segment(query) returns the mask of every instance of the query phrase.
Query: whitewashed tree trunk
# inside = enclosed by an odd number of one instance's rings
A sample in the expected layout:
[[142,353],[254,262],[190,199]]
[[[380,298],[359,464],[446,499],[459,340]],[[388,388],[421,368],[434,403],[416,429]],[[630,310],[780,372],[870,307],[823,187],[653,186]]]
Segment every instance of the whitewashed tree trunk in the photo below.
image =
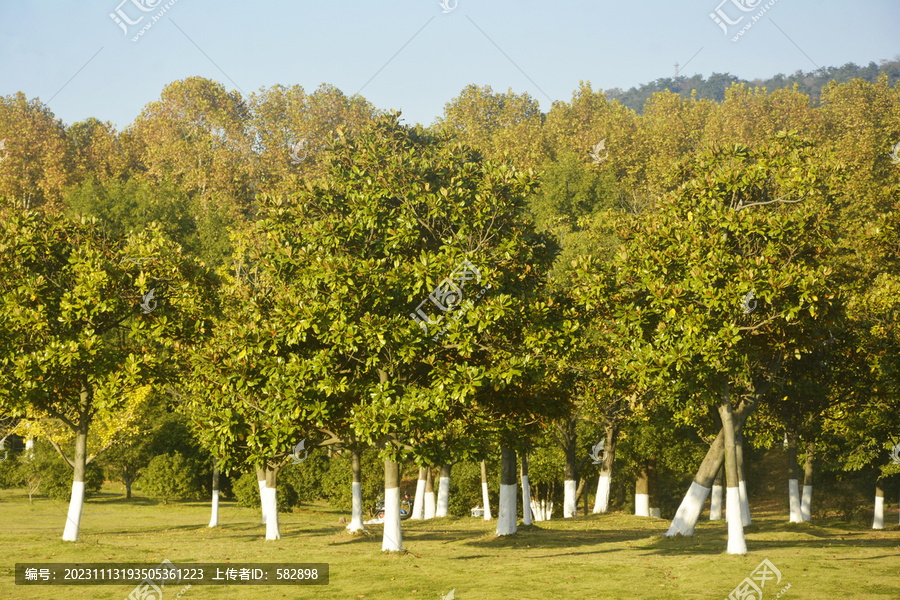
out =
[[501,445],[501,473],[498,521],[496,535],[502,536],[515,534],[517,530],[516,455],[511,449]]
[[523,454],[520,466],[520,476],[522,488],[523,504],[523,525],[532,525],[533,521],[532,510],[532,503],[529,483],[528,478],[528,459],[527,454]]
[[211,518],[208,527],[212,528],[218,526],[219,500],[219,478],[218,461],[214,460],[213,464],[212,481],[212,497]]
[[79,533],[85,495],[85,473],[87,461],[88,410],[92,400],[92,393],[87,389],[83,387],[80,396],[80,415],[75,437],[75,451],[74,460],[71,464],[74,470],[73,477],[73,483],[68,512],[62,539],[66,541],[77,541]]
[[798,523],[802,522],[798,473],[798,468],[796,438],[795,434],[791,431],[786,431],[786,438],[788,442],[786,456],[788,471],[789,520],[792,523]]
[[433,487],[433,479],[432,468],[428,467],[426,471],[426,481],[424,503],[424,519],[428,520],[435,518],[436,510],[436,502],[435,493]]
[[649,517],[649,484],[647,464],[645,460],[640,460],[638,467],[638,477],[635,486],[635,516]]
[[383,535],[382,551],[402,552],[402,537],[400,513],[400,494],[399,483],[400,479],[399,464],[389,460],[385,460],[384,530]]
[[262,518],[262,524],[267,524],[266,512],[267,506],[265,493],[266,483],[266,477],[265,470],[261,469],[257,469],[257,476],[260,494]]
[[421,520],[425,518],[425,499],[426,469],[420,467],[418,477],[412,512],[411,519],[416,520]]
[[73,481],[69,507],[63,537],[63,541],[77,541],[84,500],[84,493],[85,485],[83,481]]
[[814,441],[808,441],[806,448],[806,456],[804,474],[804,482],[800,509],[802,521],[807,522],[811,521],[811,503],[813,484],[814,453],[815,447]]
[[33,456],[34,438],[28,438],[25,443],[25,454],[27,458],[32,458]]
[[597,493],[593,510],[594,515],[608,512],[608,507],[610,491],[610,477],[602,474],[599,477]]
[[723,468],[720,468],[717,473],[712,490],[712,494],[710,502],[710,520],[721,520],[722,516],[724,489],[722,485],[722,476]]
[[266,472],[266,479],[264,493],[265,495],[264,502],[266,517],[266,540],[277,540],[281,539],[279,526],[279,522],[277,504],[277,494],[276,487],[278,470],[267,467]]
[[872,528],[879,530],[884,529],[884,491],[882,483],[880,481],[876,483],[876,492],[874,516]]
[[729,395],[728,384],[724,384],[719,409],[724,435],[726,494],[726,509],[728,517],[728,533],[727,554],[747,554],[747,549],[743,529],[743,514],[740,497],[738,467],[734,422],[731,401]]
[[571,518],[577,516],[576,491],[576,481],[571,479],[564,480],[564,505],[563,514],[564,518]]
[[484,520],[491,520],[491,516],[490,507],[488,486],[486,464],[484,460],[481,463],[482,486],[482,490],[484,513]]
[[693,532],[707,498],[710,492],[710,488],[702,486],[695,481],[693,481],[687,493],[681,503],[666,534],[669,538],[678,535],[692,536]]
[[609,421],[605,428],[605,443],[604,454],[602,458],[596,498],[593,510],[593,514],[602,514],[607,512],[609,507],[610,488],[612,471],[614,462],[616,444],[618,433],[618,424],[614,421]]
[[446,464],[441,467],[441,472],[437,497],[437,504],[435,516],[439,518],[449,516],[449,510],[450,478],[452,465]]
[[351,520],[347,527],[350,533],[365,532],[366,530],[363,519],[363,504],[361,484],[361,477],[360,454],[358,450],[351,450],[352,490]]

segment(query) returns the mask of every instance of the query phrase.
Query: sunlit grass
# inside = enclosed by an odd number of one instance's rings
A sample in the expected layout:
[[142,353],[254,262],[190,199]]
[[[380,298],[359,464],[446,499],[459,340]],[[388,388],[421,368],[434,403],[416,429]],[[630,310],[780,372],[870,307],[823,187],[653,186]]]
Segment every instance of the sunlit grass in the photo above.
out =
[[194,502],[156,504],[138,495],[129,501],[109,490],[85,504],[79,543],[63,543],[61,539],[67,505],[38,497],[32,506],[21,490],[0,490],[0,599],[124,599],[134,586],[23,587],[13,585],[13,565],[17,562],[140,562],[155,565],[167,558],[174,562],[329,562],[330,585],[315,587],[244,587],[194,586],[181,597],[187,600],[214,598],[266,599],[297,598],[439,599],[453,588],[457,599],[651,599],[724,598],[766,557],[783,573],[780,585],[765,588],[767,600],[789,583],[785,599],[858,598],[900,599],[900,532],[894,510],[885,516],[891,525],[879,532],[834,521],[790,526],[784,514],[754,514],[754,524],[747,529],[748,556],[725,555],[725,522],[701,522],[693,538],[666,539],[663,535],[669,522],[618,513],[552,521],[521,528],[516,536],[497,539],[493,534],[496,523],[467,517],[403,522],[404,555],[381,553],[381,525],[370,526],[370,535],[348,536],[338,518],[344,515],[323,504],[307,506],[297,512],[280,515],[282,541],[265,541],[259,511],[239,507],[232,502],[222,502],[219,528],[208,529],[209,504]]

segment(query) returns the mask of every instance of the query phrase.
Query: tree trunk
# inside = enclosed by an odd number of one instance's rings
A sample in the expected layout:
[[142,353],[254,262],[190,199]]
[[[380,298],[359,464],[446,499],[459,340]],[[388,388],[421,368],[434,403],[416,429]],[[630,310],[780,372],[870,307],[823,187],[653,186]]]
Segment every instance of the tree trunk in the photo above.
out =
[[565,457],[564,470],[564,495],[563,514],[564,518],[571,518],[577,516],[577,498],[576,494],[577,480],[577,444],[576,419],[570,416],[563,420],[558,426],[559,437]]
[[74,475],[69,507],[63,537],[64,541],[76,541],[79,535],[80,521],[83,509],[85,484],[84,480],[87,452],[87,440],[90,418],[90,409],[92,394],[87,387],[82,387],[79,405],[79,414],[75,438]]
[[722,484],[724,465],[722,465],[717,472],[712,489],[712,493],[710,505],[710,520],[722,520],[722,508],[723,492],[724,492]]
[[399,464],[390,460],[385,460],[384,526],[382,551],[402,552],[402,536],[400,514],[400,492],[399,488],[400,476]]
[[424,519],[434,519],[436,512],[436,503],[435,494],[433,486],[433,470],[431,466],[426,469],[426,476],[424,508]]
[[266,471],[258,468],[256,471],[260,493],[262,517],[262,524],[267,524],[267,514],[266,510],[267,506],[266,497]]
[[873,524],[872,528],[879,530],[884,529],[884,491],[882,482],[880,480],[876,482],[876,492],[874,516]]
[[481,465],[482,489],[484,512],[484,520],[491,520],[490,506],[489,501],[488,483],[486,466],[486,462],[482,460]]
[[281,539],[279,527],[278,511],[277,506],[277,494],[276,487],[278,470],[267,466],[265,473],[265,490],[264,488],[265,500],[266,528],[266,540],[276,540]]
[[650,458],[647,464],[648,487],[649,503],[649,516],[652,518],[661,518],[661,512],[659,494],[659,486],[657,466],[657,460],[655,456]]
[[611,478],[615,453],[615,449],[618,433],[618,422],[614,421],[607,424],[605,428],[605,449],[600,471],[597,494],[593,510],[594,515],[608,512]]
[[735,427],[731,401],[728,390],[728,384],[725,383],[719,407],[719,412],[722,422],[722,430],[724,435],[725,468],[726,490],[726,509],[728,517],[728,533],[727,554],[747,554],[747,549],[743,529],[743,522],[740,499],[738,469],[736,452]]
[[751,524],[751,519],[746,484],[744,474],[743,445],[743,437],[741,429],[737,428],[735,431],[735,451],[738,473],[739,495],[741,506],[742,525],[745,527]]
[[641,460],[638,465],[638,474],[635,489],[635,516],[649,517],[649,492],[647,460]]
[[436,510],[435,517],[445,517],[449,515],[450,479],[452,464],[446,464],[441,466]]
[[[716,475],[723,463],[725,452],[724,430],[720,430],[701,464],[685,497],[680,505],[665,536],[671,537],[679,534],[688,536],[692,535],[697,522]],[[734,426],[740,431],[749,415],[755,410],[759,399],[771,387],[771,383],[765,383],[752,397],[750,401],[741,405],[733,414]]]
[[811,501],[813,485],[813,476],[815,441],[809,441],[806,445],[806,453],[804,475],[804,482],[800,509],[802,521],[809,522],[811,519]]
[[352,476],[352,497],[351,520],[347,528],[351,533],[364,532],[366,531],[363,520],[363,504],[361,484],[361,477],[360,454],[359,450],[354,449],[350,451]]
[[129,474],[123,475],[123,481],[125,485],[126,491],[126,500],[130,500],[132,496],[131,489],[133,481],[133,477]]
[[517,526],[517,512],[516,489],[517,485],[516,468],[516,453],[505,446],[501,446],[501,468],[499,508],[496,535],[501,536],[516,534]]
[[786,455],[788,470],[789,517],[789,522],[794,523],[802,522],[798,474],[798,467],[796,437],[793,432],[787,432],[788,445]]
[[212,497],[211,518],[208,527],[218,527],[219,495],[219,477],[218,460],[214,459],[213,463],[212,478]]
[[426,474],[426,469],[420,466],[418,477],[412,512],[411,519],[416,520],[420,520],[424,519],[425,511],[425,498]]
[[521,458],[520,471],[520,475],[522,488],[523,504],[523,525],[532,525],[533,521],[532,517],[531,496],[528,478],[528,459],[527,454],[523,454]]

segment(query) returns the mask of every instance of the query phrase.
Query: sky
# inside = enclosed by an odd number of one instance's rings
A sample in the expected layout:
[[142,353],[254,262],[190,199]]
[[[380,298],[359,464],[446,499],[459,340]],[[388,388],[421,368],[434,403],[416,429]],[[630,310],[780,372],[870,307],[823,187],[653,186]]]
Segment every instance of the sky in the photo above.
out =
[[246,97],[268,86],[298,84],[311,93],[323,83],[333,84],[349,96],[358,92],[378,108],[402,110],[405,122],[429,125],[468,84],[488,85],[497,92],[529,93],[547,112],[555,101],[569,101],[581,81],[591,82],[593,89],[628,88],[674,75],[676,61],[682,75],[729,73],[750,80],[854,62],[859,65],[900,57],[900,2],[893,0],[683,0],[675,1],[545,0],[272,0],[259,2],[228,0],[0,0],[0,96],[22,92],[45,103],[67,126],[92,116],[124,130],[172,82],[196,75],[212,79]]

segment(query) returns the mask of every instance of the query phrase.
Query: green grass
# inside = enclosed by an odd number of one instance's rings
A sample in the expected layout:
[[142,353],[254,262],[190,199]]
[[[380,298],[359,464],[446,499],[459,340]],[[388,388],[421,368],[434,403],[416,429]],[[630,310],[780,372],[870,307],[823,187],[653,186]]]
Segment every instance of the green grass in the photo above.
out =
[[330,566],[330,585],[313,587],[244,587],[194,586],[181,597],[185,600],[216,598],[263,599],[439,599],[453,588],[457,599],[724,599],[766,557],[784,576],[778,588],[769,583],[764,599],[774,598],[781,586],[792,585],[783,597],[790,600],[838,598],[900,599],[900,530],[895,509],[887,513],[888,528],[878,532],[832,520],[813,524],[791,525],[783,514],[754,513],[754,524],[747,528],[748,556],[725,555],[726,533],[724,522],[701,521],[693,538],[663,538],[668,522],[617,513],[551,521],[520,528],[518,534],[509,538],[495,538],[496,523],[465,517],[403,523],[405,554],[381,553],[381,526],[370,526],[371,535],[349,536],[337,519],[343,514],[319,503],[280,517],[282,541],[265,541],[259,512],[224,501],[220,508],[220,528],[208,529],[209,505],[198,502],[183,502],[162,506],[138,496],[128,502],[108,485],[105,493],[86,502],[78,543],[61,542],[67,504],[39,498],[31,506],[22,490],[0,490],[0,599],[124,599],[134,586],[15,587],[12,568],[16,562],[138,562],[156,565],[166,557],[173,562],[327,562]]

